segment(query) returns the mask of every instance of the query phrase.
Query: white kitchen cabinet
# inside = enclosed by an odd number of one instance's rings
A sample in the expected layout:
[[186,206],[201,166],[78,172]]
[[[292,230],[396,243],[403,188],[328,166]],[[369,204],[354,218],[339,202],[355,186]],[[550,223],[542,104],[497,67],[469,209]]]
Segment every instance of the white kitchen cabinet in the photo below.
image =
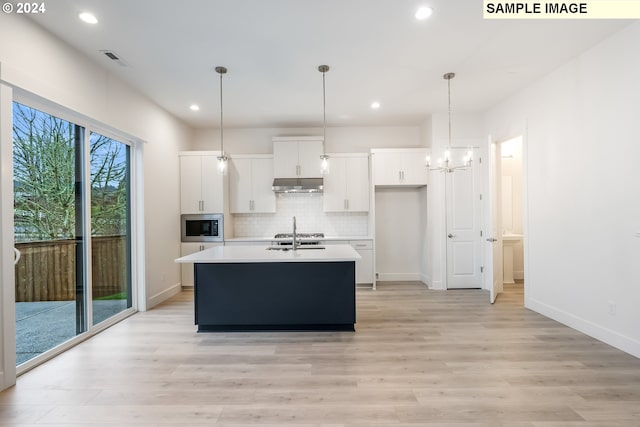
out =
[[365,212],[369,211],[369,195],[370,191],[369,178],[369,160],[367,154],[341,154],[330,154],[330,174],[324,176],[324,180],[323,203],[325,212]]
[[217,159],[218,153],[214,152],[181,152],[179,157],[180,159],[180,182],[181,214],[222,213],[224,205],[224,177],[217,172]]
[[374,284],[374,273],[373,250],[373,242],[370,240],[357,240],[349,242],[351,245],[358,253],[362,258],[356,262],[356,284]]
[[379,186],[401,186],[416,187],[423,186],[428,184],[428,169],[425,165],[425,159],[429,151],[428,149],[417,148],[419,149],[371,149],[374,172],[374,185]]
[[268,155],[262,156],[241,156],[237,155],[232,157],[231,162],[229,182],[230,192],[230,209],[231,213],[271,213],[276,212],[276,201],[274,192],[272,191],[273,173],[273,156]]
[[361,259],[356,261],[356,284],[372,284],[375,290],[374,272],[373,241],[369,239],[365,239],[361,240],[327,240],[322,243],[326,245],[339,244],[349,244],[356,250],[361,257]]
[[323,153],[322,138],[314,137],[284,137],[280,138],[273,138],[273,169],[275,178],[315,178],[320,177],[320,170],[321,162],[320,157]]
[[[183,242],[181,245],[181,256],[185,256],[216,246],[223,246],[224,242]],[[193,287],[194,283],[194,264],[181,264],[181,285],[184,287]]]

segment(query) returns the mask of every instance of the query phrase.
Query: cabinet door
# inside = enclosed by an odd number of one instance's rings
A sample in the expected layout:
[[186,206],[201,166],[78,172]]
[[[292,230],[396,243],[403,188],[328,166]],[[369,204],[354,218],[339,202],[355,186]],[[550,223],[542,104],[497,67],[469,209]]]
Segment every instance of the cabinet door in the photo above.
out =
[[347,163],[346,158],[335,157],[330,159],[331,165],[330,173],[324,177],[323,204],[325,212],[342,212],[347,210],[346,200],[347,176]]
[[201,202],[202,198],[201,189],[201,160],[200,156],[180,156],[180,185],[181,213],[186,214],[196,214],[201,212],[202,206]]
[[299,177],[304,178],[316,178],[321,176],[321,161],[320,157],[323,153],[322,146],[322,141],[300,141],[298,144],[298,151]]
[[252,177],[252,204],[253,212],[266,213],[271,213],[276,212],[276,199],[275,194],[272,189],[274,174],[273,160],[269,158],[251,159]]
[[[345,158],[345,183],[346,185],[345,198],[347,202],[346,210],[354,212],[365,212],[369,211],[369,197],[370,193],[369,174],[369,164],[368,157],[352,157]],[[329,176],[334,173],[332,171]],[[348,170],[348,177],[346,174]]]
[[370,240],[363,240],[361,241],[350,241],[351,246],[356,250],[361,257],[361,259],[356,262],[356,283],[361,284],[366,284],[373,283],[374,270],[373,259],[373,242]]
[[422,151],[411,151],[403,152],[401,160],[402,176],[402,184],[415,186],[422,185],[427,185],[428,181],[428,170],[424,162],[427,154],[427,150]]
[[373,155],[373,159],[375,170],[375,178],[374,185],[399,185],[401,182],[401,164],[402,156],[400,152],[378,152]]
[[[181,286],[194,286],[194,264],[181,264]],[[191,242],[187,243],[181,243],[181,256],[189,255],[200,251],[204,249],[204,243],[196,243]]]
[[252,159],[245,158],[239,159],[231,159],[231,166],[229,170],[230,208],[230,213],[247,213],[251,212],[252,204]]
[[[221,246],[224,244],[220,242],[186,242],[181,244],[181,256],[185,256],[213,247],[217,246]],[[194,286],[194,264],[181,264],[181,286]]]
[[274,176],[280,178],[293,178],[298,177],[298,141],[276,141],[273,143],[274,165],[273,163]]
[[218,173],[217,166],[217,156],[213,155],[206,155],[201,157],[201,182],[203,206],[203,212],[208,213],[223,213],[223,202],[224,198],[223,191],[223,176]]

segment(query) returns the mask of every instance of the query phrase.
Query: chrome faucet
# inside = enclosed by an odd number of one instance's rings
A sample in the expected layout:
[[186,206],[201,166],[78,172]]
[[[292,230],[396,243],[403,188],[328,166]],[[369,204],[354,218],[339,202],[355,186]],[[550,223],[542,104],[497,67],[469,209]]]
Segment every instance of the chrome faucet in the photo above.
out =
[[294,252],[297,248],[297,233],[296,222],[296,218],[297,217],[293,216],[293,236],[292,249]]

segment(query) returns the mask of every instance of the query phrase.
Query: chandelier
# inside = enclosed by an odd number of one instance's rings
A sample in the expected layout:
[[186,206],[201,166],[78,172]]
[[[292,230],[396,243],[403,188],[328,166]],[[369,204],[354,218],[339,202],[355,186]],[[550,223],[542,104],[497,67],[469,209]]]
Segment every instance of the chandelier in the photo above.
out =
[[446,173],[452,173],[457,170],[465,170],[472,166],[472,151],[470,150],[466,153],[462,159],[462,164],[453,166],[451,156],[452,149],[451,114],[451,79],[455,78],[455,73],[450,72],[443,75],[443,78],[448,82],[448,145],[444,152],[443,157],[437,159],[437,166],[432,167],[431,162],[431,157],[427,156],[425,159],[425,165],[430,171],[434,171]]

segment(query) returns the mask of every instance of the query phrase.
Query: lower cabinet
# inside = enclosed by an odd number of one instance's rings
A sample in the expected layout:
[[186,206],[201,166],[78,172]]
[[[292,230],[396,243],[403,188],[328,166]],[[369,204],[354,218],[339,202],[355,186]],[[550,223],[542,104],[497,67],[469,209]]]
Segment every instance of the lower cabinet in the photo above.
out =
[[[186,243],[181,243],[181,256],[185,256],[216,246],[223,246],[224,242],[188,242]],[[181,264],[181,285],[184,287],[194,287],[194,264]]]
[[374,284],[374,277],[373,246],[373,242],[370,240],[348,241],[351,245],[358,253],[362,258],[356,262],[356,283],[361,284]]
[[356,262],[356,284],[373,284],[375,289],[374,277],[373,240],[329,240],[324,242],[325,245],[338,244],[349,244],[356,250],[361,257],[361,259]]

